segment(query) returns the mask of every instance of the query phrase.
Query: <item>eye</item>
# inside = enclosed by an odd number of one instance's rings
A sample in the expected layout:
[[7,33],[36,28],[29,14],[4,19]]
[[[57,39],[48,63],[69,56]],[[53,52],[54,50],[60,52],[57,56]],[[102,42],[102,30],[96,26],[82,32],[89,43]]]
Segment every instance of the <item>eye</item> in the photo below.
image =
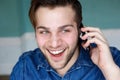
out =
[[64,33],[70,32],[70,30],[69,29],[65,29],[61,31]]
[[41,31],[38,33],[43,34],[48,34],[50,32],[48,31]]

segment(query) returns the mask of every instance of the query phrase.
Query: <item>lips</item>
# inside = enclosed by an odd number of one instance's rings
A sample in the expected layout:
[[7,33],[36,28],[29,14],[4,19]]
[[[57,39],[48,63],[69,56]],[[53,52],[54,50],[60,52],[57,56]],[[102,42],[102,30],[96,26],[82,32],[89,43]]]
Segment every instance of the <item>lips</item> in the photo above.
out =
[[49,50],[47,51],[51,54],[50,55],[49,57],[52,58],[50,59],[56,62],[62,61],[63,59],[64,54],[66,49],[60,49],[58,50]]
[[58,55],[64,52],[65,50],[66,49],[62,49],[60,50],[48,50],[49,52],[50,53],[54,55]]

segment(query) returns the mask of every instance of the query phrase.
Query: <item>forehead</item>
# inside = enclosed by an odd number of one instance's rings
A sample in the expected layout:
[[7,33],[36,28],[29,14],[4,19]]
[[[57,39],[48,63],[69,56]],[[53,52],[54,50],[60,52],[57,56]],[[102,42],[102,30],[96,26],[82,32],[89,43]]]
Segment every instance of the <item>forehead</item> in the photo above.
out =
[[62,26],[58,24],[63,24],[73,22],[75,17],[75,13],[71,6],[66,6],[62,7],[60,6],[58,7],[53,8],[45,7],[39,7],[35,14],[36,22],[38,26],[40,25],[44,25],[44,27],[47,23],[47,25],[50,24],[48,25],[57,24],[60,26]]
[[55,11],[56,12],[62,12],[60,11],[65,12],[70,12],[74,13],[75,12],[72,7],[71,5],[67,5],[65,6],[61,6],[51,7],[47,6],[49,7],[44,7],[42,6],[38,7],[37,11],[36,9],[36,14],[40,12],[51,12],[49,11],[53,12]]

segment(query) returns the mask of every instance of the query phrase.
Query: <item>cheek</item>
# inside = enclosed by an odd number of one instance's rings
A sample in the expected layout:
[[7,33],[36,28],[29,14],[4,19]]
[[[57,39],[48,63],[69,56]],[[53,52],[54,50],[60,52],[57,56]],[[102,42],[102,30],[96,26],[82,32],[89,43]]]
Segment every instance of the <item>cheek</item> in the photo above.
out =
[[47,40],[41,37],[37,36],[36,35],[36,40],[38,45],[40,48],[44,47],[46,41]]
[[68,36],[64,38],[64,42],[65,40],[66,42],[69,46],[73,46],[77,44],[78,40],[78,34],[70,34],[72,35],[68,35]]

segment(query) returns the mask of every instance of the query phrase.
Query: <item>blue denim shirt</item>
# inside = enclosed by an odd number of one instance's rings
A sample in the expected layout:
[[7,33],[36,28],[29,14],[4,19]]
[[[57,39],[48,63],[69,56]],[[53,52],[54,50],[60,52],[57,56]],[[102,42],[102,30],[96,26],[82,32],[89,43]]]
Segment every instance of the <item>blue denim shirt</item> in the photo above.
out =
[[[81,47],[80,54],[77,60],[74,64],[62,78],[51,66],[50,66],[45,58],[39,48],[35,49],[34,51],[30,51],[25,53],[21,56],[19,60],[13,69],[12,74],[11,72],[10,80],[105,80],[105,79],[102,73],[98,67],[91,61],[89,54],[89,52],[85,50],[82,48]],[[120,51],[115,48],[112,47],[110,48],[115,62],[119,67],[120,65]]]

